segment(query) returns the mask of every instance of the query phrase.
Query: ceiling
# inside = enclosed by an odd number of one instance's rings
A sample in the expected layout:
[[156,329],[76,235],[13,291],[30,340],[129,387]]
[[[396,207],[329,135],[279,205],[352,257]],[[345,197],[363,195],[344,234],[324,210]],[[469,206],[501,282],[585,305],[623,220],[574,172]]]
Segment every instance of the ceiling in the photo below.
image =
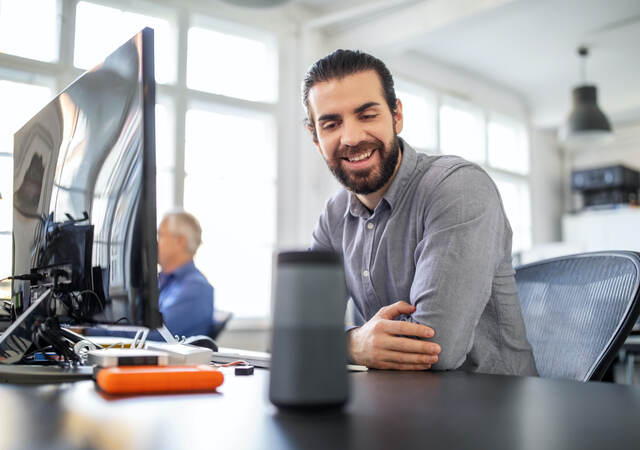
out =
[[410,52],[433,62],[439,62],[468,74],[489,80],[518,94],[527,103],[534,125],[545,128],[558,126],[568,114],[570,107],[570,91],[580,80],[579,62],[575,49],[582,44],[589,45],[591,52],[587,66],[587,79],[598,86],[600,107],[615,121],[640,120],[640,0],[394,0],[378,1],[346,0],[295,0],[294,2],[316,10],[318,18],[311,22],[319,23],[332,43],[342,47],[363,48],[380,52]]

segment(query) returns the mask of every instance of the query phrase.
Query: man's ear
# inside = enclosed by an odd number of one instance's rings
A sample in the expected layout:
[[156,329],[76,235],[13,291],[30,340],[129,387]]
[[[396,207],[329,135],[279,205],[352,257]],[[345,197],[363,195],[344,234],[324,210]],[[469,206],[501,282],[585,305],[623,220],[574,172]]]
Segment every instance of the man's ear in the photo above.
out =
[[187,240],[186,236],[182,235],[177,235],[177,240],[178,238],[180,248],[183,250],[188,252],[189,251],[188,248]]
[[315,128],[308,118],[305,121],[305,125],[312,137],[312,140],[315,146],[320,150],[319,143],[317,135]]
[[394,125],[394,129],[396,134],[400,134],[403,128],[403,116],[402,103],[400,99],[396,99],[396,110],[393,114]]

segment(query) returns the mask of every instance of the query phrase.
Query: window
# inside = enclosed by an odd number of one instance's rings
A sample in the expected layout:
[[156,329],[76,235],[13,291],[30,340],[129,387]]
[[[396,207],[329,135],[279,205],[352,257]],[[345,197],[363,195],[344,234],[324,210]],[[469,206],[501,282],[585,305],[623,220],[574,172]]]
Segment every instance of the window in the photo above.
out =
[[187,86],[192,89],[253,101],[266,102],[275,102],[278,96],[277,87],[278,72],[276,52],[268,37],[264,37],[260,40],[229,34],[207,28],[193,27],[189,29],[187,61]]
[[215,308],[233,311],[236,318],[256,318],[269,316],[272,256],[276,241],[276,204],[277,162],[275,132],[276,128],[272,104],[278,100],[278,58],[274,38],[270,35],[240,26],[197,17],[188,32],[187,67],[187,87],[193,96],[185,117],[184,180],[184,208],[198,217],[203,229],[203,243],[196,256],[196,263],[215,288]]
[[396,93],[397,98],[401,100],[403,107],[403,129],[400,135],[407,143],[417,150],[437,150],[437,107],[436,96],[431,92],[403,81],[397,79],[396,84],[397,88]]
[[155,78],[158,83],[172,83],[176,81],[177,53],[176,44],[177,40],[176,33],[169,21],[164,19],[86,2],[81,2],[77,4],[76,15],[76,23],[74,57],[75,66],[84,69],[90,68],[139,31],[146,26],[154,28],[155,54]]
[[170,100],[166,99],[157,98],[155,111],[156,131],[156,197],[157,217],[158,223],[164,215],[175,207],[176,203],[175,194],[175,167],[176,163],[175,128],[175,114],[171,104]]
[[514,253],[531,248],[532,243],[531,216],[529,185],[526,178],[510,176],[499,173],[491,173],[492,177],[496,184],[502,199],[506,214],[509,220],[513,233],[512,252]]
[[58,5],[56,0],[0,0],[0,52],[27,58],[49,62],[58,61]]
[[484,120],[482,110],[468,103],[448,98],[443,101],[440,107],[439,117],[440,121],[440,149],[442,153],[457,155],[474,162],[484,162],[485,158],[485,131]]
[[488,125],[488,161],[490,166],[525,175],[529,173],[529,153],[525,127],[520,123],[491,113]]
[[531,248],[532,236],[529,183],[529,152],[526,126],[521,121],[485,110],[468,102],[449,96],[439,97],[436,93],[398,79],[396,94],[402,100],[404,109],[404,130],[400,135],[417,149],[426,150],[432,149],[445,154],[453,154],[477,163],[485,168],[496,184],[502,198],[504,209],[513,231],[513,242],[512,249],[514,253]]
[[[203,14],[191,14],[191,8],[175,2],[154,2],[150,0],[0,0],[0,52],[20,56],[14,59],[0,54],[0,100],[11,108],[0,108],[0,228],[0,252],[10,255],[12,219],[12,157],[13,133],[47,101],[58,90],[80,73],[76,68],[89,69],[145,26],[154,28],[156,95],[156,201],[158,218],[178,206],[194,213],[202,223],[204,243],[195,261],[215,287],[217,307],[233,311],[235,317],[264,317],[269,315],[272,254],[276,243],[276,197],[277,165],[275,115],[277,110],[279,63],[275,34],[236,23],[227,23]],[[0,259],[0,275],[9,275],[11,258]],[[186,64],[185,77],[178,70],[178,55]],[[73,17],[61,17],[69,5],[76,10]],[[73,55],[73,63],[59,58],[61,47],[64,55]],[[37,65],[23,58],[41,60]]]
[[193,108],[188,111],[186,118],[184,207],[198,218],[203,228],[203,243],[196,257],[196,263],[214,286],[216,308],[231,310],[239,317],[263,317],[269,315],[272,253],[275,245],[276,207],[276,160],[272,121],[270,117],[251,114],[244,112]]

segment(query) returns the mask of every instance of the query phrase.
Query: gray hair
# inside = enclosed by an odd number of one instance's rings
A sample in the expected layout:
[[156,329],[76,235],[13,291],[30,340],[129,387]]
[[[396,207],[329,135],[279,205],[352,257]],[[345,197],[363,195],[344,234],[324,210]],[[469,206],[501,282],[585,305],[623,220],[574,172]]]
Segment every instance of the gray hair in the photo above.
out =
[[186,238],[187,248],[193,256],[203,241],[201,240],[202,230],[199,221],[190,213],[183,211],[174,211],[166,214],[163,219],[167,221],[168,230],[173,234],[183,236]]

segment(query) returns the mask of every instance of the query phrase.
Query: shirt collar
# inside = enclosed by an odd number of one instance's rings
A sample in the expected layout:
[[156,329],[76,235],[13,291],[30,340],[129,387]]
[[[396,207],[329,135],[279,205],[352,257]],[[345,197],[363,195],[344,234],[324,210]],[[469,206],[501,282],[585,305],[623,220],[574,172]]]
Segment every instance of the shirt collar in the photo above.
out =
[[159,276],[163,278],[171,276],[173,278],[181,278],[195,270],[195,265],[193,260],[190,260],[170,273],[160,272]]
[[[398,138],[402,159],[396,176],[383,197],[379,203],[386,202],[392,211],[400,199],[406,187],[409,182],[417,164],[417,154],[415,150],[405,142],[402,138]],[[361,217],[368,218],[371,214],[367,208],[362,204],[354,193],[349,190],[348,207],[344,214],[350,214],[355,217]]]

